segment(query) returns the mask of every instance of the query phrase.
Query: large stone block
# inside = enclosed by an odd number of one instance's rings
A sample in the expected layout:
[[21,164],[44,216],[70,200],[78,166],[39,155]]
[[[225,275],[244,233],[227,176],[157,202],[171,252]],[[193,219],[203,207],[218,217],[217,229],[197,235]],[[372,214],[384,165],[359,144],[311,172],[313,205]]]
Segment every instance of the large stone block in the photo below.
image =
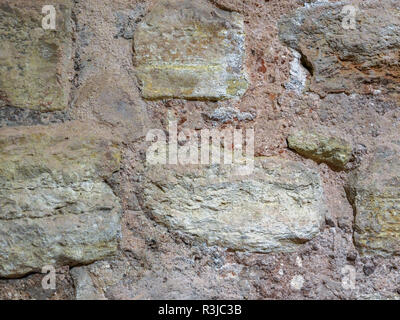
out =
[[45,111],[61,110],[67,108],[70,90],[70,78],[73,73],[72,26],[71,22],[72,0],[58,0],[50,2],[56,8],[56,30],[43,30],[42,21],[46,14],[42,14],[42,7],[49,4],[48,1],[2,0],[0,4],[0,107],[8,106]]
[[[365,1],[317,2],[298,9],[292,14],[283,18],[280,24],[280,38],[287,45],[301,53],[303,63],[310,69],[312,76],[310,86],[311,90],[321,95],[340,92],[351,93],[370,93],[377,90],[396,94],[400,88],[400,69],[399,64],[400,36],[400,9],[398,1],[386,0],[369,0]],[[348,5],[353,5],[350,9],[344,7]]]
[[27,273],[40,271],[44,265],[72,265],[89,263],[115,253],[120,235],[120,226],[119,222],[121,209],[119,201],[108,184],[103,181],[119,168],[119,152],[116,146],[107,140],[100,138],[85,125],[73,122],[68,124],[73,130],[64,125],[55,127],[39,127],[19,129],[1,129],[0,138],[0,277],[17,277]]
[[378,254],[383,255],[400,254],[400,151],[397,145],[379,147],[373,157],[356,172],[351,178],[348,186],[350,198],[353,204],[355,211],[355,219],[354,238],[356,245],[363,254]]
[[244,24],[242,16],[238,13],[225,11],[214,7],[206,1],[176,0],[161,0],[138,26],[134,35],[134,45],[136,72],[141,83],[143,96],[149,99],[174,98],[217,100],[231,98],[243,95],[248,85],[244,68],[245,52],[245,41]]
[[232,167],[226,166],[167,168],[163,166],[149,166],[143,198],[143,207],[152,214],[156,220],[168,226],[172,230],[185,232],[211,245],[218,245],[236,250],[256,252],[293,251],[301,244],[309,240],[318,234],[325,217],[326,209],[321,181],[319,174],[299,163],[275,158],[269,158],[257,161],[253,173],[247,176],[233,176]]

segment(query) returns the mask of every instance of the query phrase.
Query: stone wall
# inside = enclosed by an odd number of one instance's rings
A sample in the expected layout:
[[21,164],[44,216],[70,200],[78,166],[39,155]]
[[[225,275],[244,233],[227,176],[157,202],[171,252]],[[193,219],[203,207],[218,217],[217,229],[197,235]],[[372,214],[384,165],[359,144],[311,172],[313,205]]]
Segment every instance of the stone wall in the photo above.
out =
[[[397,0],[336,1],[274,0],[84,0],[0,0],[0,299],[400,299],[400,137],[400,5]],[[225,139],[222,143],[206,140],[213,156],[217,149],[226,155],[240,153],[239,166],[219,162],[173,163],[171,159],[187,159],[187,152],[199,149],[198,138],[206,131],[213,138],[226,131],[247,133],[243,149]],[[42,288],[43,266],[56,269],[56,289]],[[51,4],[55,10],[55,30],[43,28],[43,6]],[[153,151],[153,162],[149,161],[149,150]],[[251,158],[241,153],[252,150]],[[251,160],[252,167],[240,166]],[[163,163],[164,154],[170,163]]]

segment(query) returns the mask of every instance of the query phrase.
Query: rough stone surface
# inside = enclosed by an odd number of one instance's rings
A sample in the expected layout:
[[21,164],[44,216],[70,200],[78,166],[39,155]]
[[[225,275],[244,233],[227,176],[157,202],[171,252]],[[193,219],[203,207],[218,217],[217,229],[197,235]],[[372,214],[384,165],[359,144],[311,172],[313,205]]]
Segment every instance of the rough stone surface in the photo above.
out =
[[297,94],[301,94],[304,90],[306,87],[307,82],[307,78],[309,74],[302,64],[301,61],[301,54],[295,50],[292,50],[292,55],[293,53],[294,58],[290,65],[290,81],[285,84],[285,88],[292,91],[296,92]]
[[301,155],[312,159],[318,162],[324,162],[331,166],[342,170],[350,160],[352,155],[352,148],[350,144],[344,140],[339,138],[321,135],[315,132],[310,132],[300,131],[293,134],[288,137],[288,147],[296,151]]
[[[400,299],[400,255],[378,253],[362,254],[354,240],[354,211],[344,189],[345,183],[356,167],[367,165],[376,148],[390,142],[399,146],[400,118],[399,100],[391,94],[392,82],[385,85],[385,77],[371,88],[360,86],[349,87],[357,94],[310,92],[313,75],[303,71],[307,60],[279,39],[279,21],[286,15],[294,15],[297,9],[310,10],[311,3],[323,2],[312,0],[208,0],[213,9],[239,13],[244,20],[246,54],[245,63],[249,88],[241,98],[222,101],[205,101],[178,99],[154,100],[143,99],[137,78],[131,37],[138,23],[150,13],[159,0],[72,0],[73,33],[75,54],[71,58],[71,70],[74,74],[69,109],[49,112],[11,107],[0,108],[0,126],[14,126],[16,131],[29,132],[34,128],[19,127],[59,123],[71,118],[87,122],[86,130],[99,139],[121,136],[121,169],[106,180],[122,204],[122,238],[115,255],[85,266],[85,277],[91,292],[98,292],[107,299],[382,299]],[[297,246],[293,252],[258,253],[228,249],[222,246],[210,246],[185,232],[168,227],[146,212],[141,200],[146,179],[142,169],[148,145],[144,138],[150,129],[168,131],[170,121],[178,122],[178,130],[225,129],[255,129],[255,152],[257,156],[274,157],[302,163],[320,175],[328,209],[325,224],[314,238]],[[289,133],[301,131],[318,131],[325,136],[341,137],[354,146],[354,157],[343,170],[335,170],[323,163],[319,164],[288,149],[287,140]],[[83,291],[76,291],[79,281],[72,278],[73,271],[67,265],[57,269],[57,290],[43,290],[41,283],[44,275],[36,272],[17,279],[0,279],[0,299],[76,299]],[[377,8],[363,13],[376,16],[397,14],[397,10],[388,10],[386,0],[351,1],[359,8]],[[51,130],[85,132],[75,121],[51,126]],[[24,0],[24,6],[31,16],[40,16],[40,10],[35,9],[40,0]],[[355,271],[355,289],[344,288],[343,283],[350,270]],[[352,42],[352,30],[343,34],[343,40]],[[321,52],[327,51],[328,42],[321,40]],[[392,5],[398,5],[398,0],[391,0]],[[341,81],[348,84],[346,74]],[[360,53],[360,59],[369,60]]]
[[134,46],[137,75],[142,84],[142,94],[147,99],[175,98],[219,100],[243,95],[248,86],[246,76],[244,72],[245,40],[243,17],[239,13],[225,11],[214,7],[204,0],[195,1],[187,0],[162,0],[151,11],[137,28],[134,37]]
[[115,12],[116,20],[116,26],[119,32],[115,36],[116,38],[121,37],[125,39],[132,39],[137,25],[145,15],[145,8],[143,4],[139,4],[135,10],[124,10]]
[[0,53],[0,107],[9,106],[44,111],[63,110],[68,106],[70,81],[73,73],[73,64],[71,59],[73,55],[72,42],[72,24],[71,15],[72,5],[70,0],[58,0],[52,2],[56,9],[56,30],[43,30],[42,25],[42,20],[45,14],[41,15],[42,7],[48,3],[44,0],[29,2],[20,0],[14,1],[2,0],[0,4],[0,40],[1,44]]
[[363,166],[351,177],[349,185],[350,197],[354,206],[355,214],[355,230],[354,237],[356,245],[363,254],[381,254],[385,255],[396,254],[400,254],[400,163],[400,150],[397,145],[379,147],[368,163]]
[[70,271],[68,267],[64,267],[56,269],[56,289],[46,289],[42,287],[42,281],[45,274],[35,273],[26,276],[20,279],[0,279],[0,300],[70,300],[74,299],[74,295],[73,282],[70,275]]
[[166,168],[157,169],[150,167],[151,182],[144,189],[144,205],[156,219],[174,230],[180,230],[198,237],[211,245],[219,245],[236,250],[244,250],[252,252],[293,251],[299,244],[311,239],[318,234],[325,218],[326,211],[320,178],[318,174],[298,163],[276,159],[266,159],[256,166],[252,175],[243,177],[234,176],[232,169],[217,167],[184,173],[164,170]]
[[[283,19],[280,24],[280,37],[284,43],[302,54],[304,64],[308,66],[312,74],[310,89],[322,95],[341,92],[352,93],[370,93],[374,90],[382,89],[386,92],[397,93],[400,88],[400,68],[398,62],[399,58],[400,42],[399,36],[400,28],[399,1],[385,0],[383,1],[344,1],[333,3],[325,1],[313,3],[299,9]],[[352,5],[357,9],[355,17],[354,29],[348,29],[343,27],[348,18],[348,13],[342,11],[345,5]]]
[[[152,116],[152,121],[148,120],[152,115],[149,107],[141,98],[134,72],[132,54],[132,42],[115,34],[120,32],[128,36],[130,26],[135,27],[136,18],[140,20],[140,15],[144,10],[144,4],[132,2],[128,5],[120,2],[106,3],[96,0],[94,1],[81,1],[74,11],[76,18],[76,56],[74,60],[77,72],[74,82],[75,89],[73,93],[71,115],[74,119],[95,121],[106,124],[124,134],[124,138],[126,142],[139,139],[145,136],[148,129],[157,123]],[[130,20],[130,16],[135,16],[135,20]],[[99,20],[99,15],[105,18]]]
[[94,285],[91,277],[89,273],[85,267],[76,267],[71,270],[71,275],[74,282],[75,292],[75,300],[105,300],[104,295],[97,290]]
[[62,123],[69,120],[72,120],[71,116],[69,115],[67,111],[41,112],[40,110],[35,110],[23,108],[6,106],[0,108],[0,127],[13,126],[45,125],[50,124],[58,123]]
[[17,277],[33,271],[40,272],[42,267],[48,265],[58,266],[90,263],[114,253],[118,246],[119,228],[120,204],[110,187],[103,180],[119,168],[119,151],[111,142],[98,138],[87,130],[84,125],[74,123],[74,129],[37,127],[32,129],[1,129],[0,138],[0,277]]
[[212,113],[207,115],[211,120],[220,122],[221,123],[230,123],[234,121],[234,120],[241,121],[251,121],[255,119],[255,117],[254,113],[246,112],[241,112],[231,107],[220,107],[222,108],[214,109]]

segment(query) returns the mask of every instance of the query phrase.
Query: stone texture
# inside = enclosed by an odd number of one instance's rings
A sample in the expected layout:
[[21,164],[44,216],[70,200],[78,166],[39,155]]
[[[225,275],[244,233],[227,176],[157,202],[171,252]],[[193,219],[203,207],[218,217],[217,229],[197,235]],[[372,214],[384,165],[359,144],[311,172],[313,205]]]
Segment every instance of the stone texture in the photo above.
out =
[[120,230],[119,219],[121,207],[118,199],[104,180],[119,168],[119,151],[113,143],[97,136],[89,130],[90,125],[73,122],[68,124],[73,130],[65,126],[18,129],[11,128],[1,129],[0,140],[0,277],[18,277],[30,272],[40,272],[42,267],[48,265],[58,266],[84,264],[103,258],[115,252],[117,248]]
[[[149,129],[155,126],[155,121],[149,117],[149,108],[141,97],[134,71],[132,56],[132,42],[125,39],[130,36],[148,5],[142,2],[138,4],[133,1],[126,6],[122,6],[120,2],[103,2],[96,0],[78,2],[74,10],[76,23],[76,56],[74,60],[77,73],[74,82],[76,87],[70,109],[71,117],[85,121],[88,119],[96,121],[117,129],[120,133],[125,132],[124,142],[135,141],[144,137]],[[96,20],[100,23],[92,23]]]
[[76,267],[71,270],[71,275],[74,282],[75,292],[75,300],[105,300],[104,295],[97,290],[94,285],[90,274],[85,267]]
[[56,288],[55,290],[43,288],[42,284],[43,278],[46,275],[39,273],[30,274],[20,279],[0,279],[0,300],[54,300],[70,300],[74,299],[74,293],[73,282],[70,275],[69,267],[68,266],[56,269]]
[[142,94],[146,99],[179,98],[202,100],[216,100],[232,98],[243,95],[248,85],[244,70],[245,44],[244,24],[242,16],[238,13],[225,11],[214,7],[204,0],[197,1],[185,0],[162,0],[151,11],[137,28],[134,37],[134,44],[136,71],[142,86]]
[[380,255],[400,254],[400,150],[398,146],[393,145],[383,146],[378,148],[370,161],[363,166],[350,178],[349,185],[349,195],[354,207],[355,213],[354,239],[357,247],[364,254],[382,254]]
[[39,110],[35,110],[23,108],[6,106],[0,108],[0,127],[13,126],[20,126],[39,125],[37,124],[44,125],[58,123],[62,123],[66,121],[72,120],[70,114],[65,110],[61,111],[49,112],[42,112]]
[[250,121],[254,120],[257,116],[253,113],[247,112],[241,112],[231,107],[221,107],[213,110],[212,113],[206,115],[211,120],[216,121],[222,123],[231,123],[235,121],[235,120],[240,121]]
[[164,223],[172,230],[179,230],[195,236],[211,245],[219,245],[236,250],[255,252],[292,251],[301,243],[311,239],[317,235],[324,220],[326,211],[320,177],[316,172],[299,163],[277,159],[264,159],[257,164],[252,175],[246,176],[233,176],[231,167],[214,166],[207,168],[167,170],[163,167],[149,167],[149,182],[144,189],[144,207],[150,211],[157,221]]
[[[220,9],[239,12],[243,15],[246,29],[247,67],[249,78],[249,89],[241,99],[217,102],[203,101],[188,101],[180,99],[152,101],[142,100],[137,86],[132,57],[132,42],[125,39],[130,37],[140,16],[134,14],[144,8],[146,13],[157,0],[74,1],[75,76],[69,111],[73,119],[94,120],[98,125],[88,125],[91,130],[103,124],[93,135],[105,138],[105,127],[111,128],[116,135],[124,133],[121,169],[113,178],[121,177],[121,183],[115,190],[123,205],[122,238],[117,255],[86,266],[94,287],[108,299],[275,299],[400,299],[400,256],[361,256],[354,246],[354,213],[342,186],[350,171],[333,171],[324,164],[318,165],[287,150],[287,137],[290,132],[315,130],[329,134],[334,132],[367,153],[359,159],[363,165],[377,145],[390,141],[399,144],[400,120],[399,103],[382,90],[369,95],[351,94],[329,94],[323,99],[318,95],[302,89],[304,76],[296,73],[299,69],[298,56],[278,39],[278,21],[298,8],[316,0],[245,0],[207,0]],[[155,221],[134,202],[134,194],[140,197],[144,179],[138,171],[147,147],[140,132],[155,128],[167,129],[168,121],[177,120],[180,129],[227,128],[255,128],[255,149],[257,155],[294,159],[305,163],[319,172],[324,182],[324,191],[330,215],[318,236],[300,246],[292,253],[256,253],[227,250],[223,247],[206,245]],[[69,266],[57,270],[57,290],[44,290],[41,285],[44,274],[34,273],[19,279],[0,279],[0,299],[74,299],[78,282],[73,282]],[[9,125],[7,118],[17,120],[13,124],[32,125],[53,121],[42,119],[50,114],[24,109],[18,115],[11,108],[0,114],[0,125]],[[356,285],[354,290],[345,289],[342,282],[348,275],[341,273],[354,266]],[[304,277],[302,290],[293,290],[291,280]],[[386,1],[376,0],[376,16],[386,10],[383,5]],[[237,112],[254,115],[254,120],[241,121]],[[148,117],[150,121],[142,124],[141,117]],[[389,140],[388,133],[393,133],[395,138]],[[121,18],[116,16],[117,12],[125,13]],[[40,1],[24,0],[28,4]],[[298,256],[302,261],[302,267],[297,262]],[[71,130],[77,124],[70,123]],[[28,128],[20,128],[24,133]]]
[[295,50],[291,50],[292,56],[293,54],[293,59],[290,65],[290,81],[285,84],[285,88],[298,94],[302,94],[304,90],[306,87],[307,82],[307,78],[309,74],[302,64],[301,63],[301,54]]
[[[321,95],[340,92],[353,93],[370,93],[378,89],[395,93],[400,89],[400,75],[399,58],[400,40],[399,36],[400,28],[399,1],[386,0],[382,1],[368,1],[338,2],[334,3],[324,2],[317,2],[298,9],[294,13],[287,16],[280,21],[280,38],[285,44],[301,53],[303,62],[310,69],[312,76],[310,87],[311,90]],[[342,22],[346,15],[342,11],[344,6],[351,4],[357,8],[355,24],[355,29],[346,29],[342,27]]]
[[294,150],[301,155],[319,162],[323,162],[335,168],[344,169],[351,158],[352,154],[352,147],[348,142],[342,139],[330,136],[326,136],[315,132],[300,131],[293,134],[288,137],[288,144],[289,148]]
[[116,38],[121,37],[128,40],[133,38],[134,33],[137,25],[141,20],[144,16],[146,11],[144,4],[139,4],[134,10],[130,10],[118,11],[115,13],[116,21],[116,27],[118,32],[115,36]]
[[0,53],[0,106],[10,106],[45,111],[61,110],[66,108],[68,104],[71,73],[73,73],[72,50],[72,32],[71,15],[72,5],[70,0],[58,0],[52,2],[56,9],[56,30],[43,30],[42,25],[42,20],[45,15],[41,13],[42,7],[49,3],[42,1],[3,0],[0,4],[0,40],[1,44]]

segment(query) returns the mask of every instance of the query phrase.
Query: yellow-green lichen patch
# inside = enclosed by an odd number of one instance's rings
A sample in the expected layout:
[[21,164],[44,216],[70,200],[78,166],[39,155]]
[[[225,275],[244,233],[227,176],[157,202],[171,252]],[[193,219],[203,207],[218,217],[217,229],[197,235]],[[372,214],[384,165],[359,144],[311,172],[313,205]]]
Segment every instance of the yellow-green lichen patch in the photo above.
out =
[[344,169],[346,165],[350,160],[352,155],[352,146],[346,141],[340,138],[325,135],[314,132],[300,131],[293,134],[288,137],[288,144],[289,148],[294,150],[301,155],[319,162],[327,163],[329,165],[337,169]]
[[248,83],[244,65],[245,53],[245,38],[243,18],[239,13],[227,12],[214,7],[204,0],[198,1],[190,1],[164,0],[157,4],[136,30],[134,38],[134,44],[136,74],[141,84],[143,97],[147,99],[180,98],[194,100],[218,100],[227,99],[243,95],[247,89]]

